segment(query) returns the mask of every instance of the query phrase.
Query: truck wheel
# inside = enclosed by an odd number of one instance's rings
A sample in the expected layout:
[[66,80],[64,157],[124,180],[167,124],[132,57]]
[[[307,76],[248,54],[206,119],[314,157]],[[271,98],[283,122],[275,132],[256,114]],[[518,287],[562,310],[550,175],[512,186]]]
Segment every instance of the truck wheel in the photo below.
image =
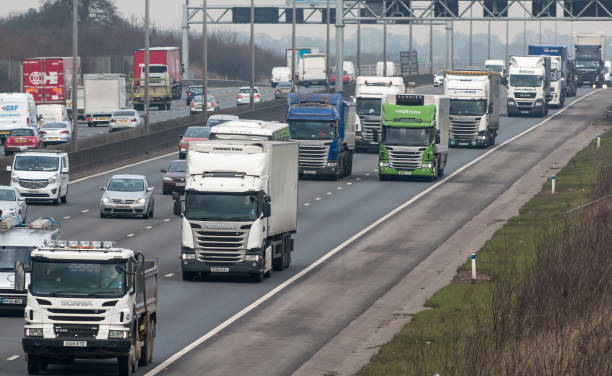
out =
[[127,356],[118,357],[118,372],[119,376],[131,376],[133,372],[132,359],[132,355],[131,353]]
[[196,273],[187,271],[183,271],[182,274],[182,279],[185,281],[192,281],[195,277]]
[[261,283],[262,282],[264,278],[264,274],[263,271],[262,272],[254,273],[251,276],[252,281],[257,283]]
[[27,364],[28,374],[34,375],[38,375],[40,372],[42,367],[41,366],[41,360],[39,356],[30,354],[26,354],[27,360]]
[[154,341],[155,331],[154,327],[155,325],[155,321],[150,319],[147,329],[146,338],[143,345],[141,349],[141,355],[139,359],[139,366],[146,366],[152,362],[153,354]]
[[352,175],[353,156],[353,152],[351,151],[349,155],[348,163],[348,167],[345,175],[347,176],[347,177]]

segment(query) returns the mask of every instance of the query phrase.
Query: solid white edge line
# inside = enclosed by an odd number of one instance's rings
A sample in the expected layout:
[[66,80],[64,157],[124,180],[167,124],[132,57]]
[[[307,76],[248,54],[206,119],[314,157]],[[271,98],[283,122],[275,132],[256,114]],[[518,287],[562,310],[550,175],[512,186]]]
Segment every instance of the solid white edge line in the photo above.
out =
[[582,100],[602,90],[600,89],[587,94],[577,99],[547,118],[500,144],[494,147],[488,151],[437,182],[401,205],[386,214],[327,253],[317,260],[240,311],[213,329],[179,351],[167,359],[145,374],[145,376],[152,376],[156,375],[187,353],[217,334],[278,293],[323,263],[353,242],[385,221],[447,181],[483,159],[490,154],[546,123],[572,106]]

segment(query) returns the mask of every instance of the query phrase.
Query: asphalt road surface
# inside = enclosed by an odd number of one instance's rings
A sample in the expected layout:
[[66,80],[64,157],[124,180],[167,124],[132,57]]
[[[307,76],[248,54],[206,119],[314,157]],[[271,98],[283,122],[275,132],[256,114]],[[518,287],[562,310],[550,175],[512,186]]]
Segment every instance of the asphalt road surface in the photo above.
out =
[[[584,126],[576,109],[558,116],[566,122],[566,131],[549,133],[534,132],[522,137],[510,154],[484,160],[453,179],[453,189],[437,190],[419,200],[418,205],[391,219],[382,232],[377,229],[305,278],[298,280],[276,297],[259,305],[257,309],[170,366],[163,374],[208,374],[286,375],[291,373],[370,304],[452,233],[505,189],[540,158]],[[216,278],[203,281],[182,282],[179,265],[180,233],[179,221],[172,214],[171,197],[161,195],[161,169],[166,168],[176,155],[161,157],[114,173],[145,174],[156,188],[154,219],[101,219],[98,214],[99,186],[104,185],[112,174],[104,174],[70,185],[68,203],[57,207],[50,205],[29,205],[28,219],[50,215],[62,222],[62,239],[108,240],[117,241],[119,246],[141,250],[149,257],[159,256],[159,303],[157,335],[153,365],[136,371],[143,375],[177,352],[286,281],[390,211],[431,186],[431,182],[413,181],[380,182],[376,174],[377,154],[355,154],[353,176],[339,181],[300,181],[298,223],[292,266],[285,271],[277,272],[258,285],[244,280]],[[26,370],[21,344],[23,329],[22,312],[12,314],[0,313],[0,375],[23,375]],[[115,360],[80,360],[71,365],[50,365],[46,375],[110,375],[115,373]],[[502,117],[498,145],[540,122],[541,118],[510,118]],[[487,151],[482,149],[450,149],[446,175],[450,174]],[[417,92],[440,93],[442,89],[423,87]],[[584,114],[589,111],[587,98],[579,108]],[[580,96],[592,90],[580,89]]]

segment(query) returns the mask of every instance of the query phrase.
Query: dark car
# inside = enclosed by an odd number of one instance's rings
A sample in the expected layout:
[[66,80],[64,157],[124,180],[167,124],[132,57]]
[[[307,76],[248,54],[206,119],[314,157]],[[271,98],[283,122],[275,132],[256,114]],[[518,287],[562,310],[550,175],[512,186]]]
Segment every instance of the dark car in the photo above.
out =
[[291,91],[291,82],[281,82],[277,84],[275,91],[275,99],[284,98],[286,98]]
[[186,105],[189,106],[194,96],[199,95],[201,95],[203,91],[203,87],[200,85],[196,86],[189,86],[186,92]]
[[161,172],[165,173],[163,180],[163,194],[165,195],[170,194],[174,191],[180,192],[184,192],[185,187],[186,165],[186,160],[174,160],[171,164],[168,169],[162,169]]

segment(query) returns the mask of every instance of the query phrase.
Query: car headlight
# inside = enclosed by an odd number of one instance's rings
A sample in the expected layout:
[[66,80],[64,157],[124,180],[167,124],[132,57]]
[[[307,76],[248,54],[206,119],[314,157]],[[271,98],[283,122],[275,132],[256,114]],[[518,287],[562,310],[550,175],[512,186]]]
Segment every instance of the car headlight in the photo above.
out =
[[129,330],[109,330],[109,333],[108,338],[111,339],[125,339],[129,338]]
[[19,178],[16,176],[12,176],[11,178],[12,182],[19,182]]
[[431,168],[432,166],[432,164],[430,163],[423,163],[422,166],[424,168]]
[[16,209],[14,208],[9,208],[8,211],[9,213],[14,214],[16,211]]
[[170,182],[174,180],[170,177],[166,176],[165,176],[163,178],[164,181],[167,181]]
[[327,167],[337,167],[338,163],[336,162],[328,162],[327,165]]
[[137,204],[143,204],[147,201],[146,200],[145,198],[142,198],[138,199],[134,202]]
[[41,328],[25,328],[24,333],[25,336],[28,337],[42,337],[43,335],[43,329]]
[[195,253],[182,253],[181,255],[181,259],[184,260],[195,260]]
[[48,179],[48,183],[55,183],[57,181],[57,177],[56,176],[52,176]]
[[389,167],[389,162],[381,162],[379,163],[380,167]]
[[111,201],[111,199],[107,197],[103,197],[102,200],[103,203],[110,203]]

